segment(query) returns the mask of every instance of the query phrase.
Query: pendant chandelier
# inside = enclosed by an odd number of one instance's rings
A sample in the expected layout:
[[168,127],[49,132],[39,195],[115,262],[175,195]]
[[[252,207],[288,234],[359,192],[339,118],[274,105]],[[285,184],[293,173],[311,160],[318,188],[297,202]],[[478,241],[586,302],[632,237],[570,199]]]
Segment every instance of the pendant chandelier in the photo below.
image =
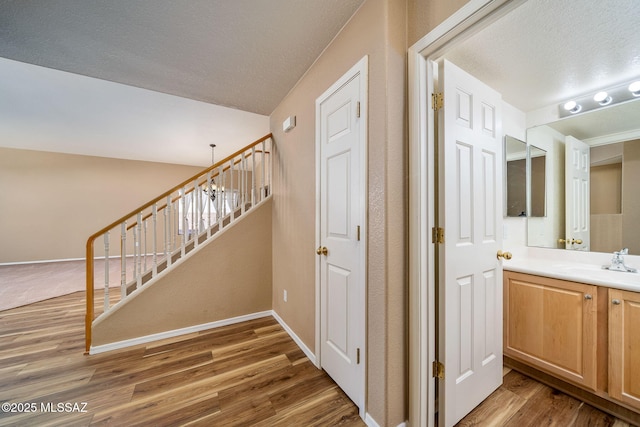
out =
[[[219,188],[216,184],[213,176],[210,181],[203,187],[203,192],[208,195],[212,202],[215,201],[218,191],[224,192],[224,188]],[[216,144],[210,144],[211,150],[211,162],[212,166],[215,164],[214,151]]]

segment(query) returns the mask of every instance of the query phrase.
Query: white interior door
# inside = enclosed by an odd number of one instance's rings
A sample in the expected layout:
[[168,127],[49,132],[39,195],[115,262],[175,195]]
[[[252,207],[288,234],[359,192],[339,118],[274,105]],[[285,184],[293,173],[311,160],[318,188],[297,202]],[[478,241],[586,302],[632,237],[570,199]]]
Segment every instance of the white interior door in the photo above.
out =
[[452,426],[502,384],[502,266],[496,255],[502,244],[502,156],[501,95],[448,61],[442,61],[439,72],[439,85],[444,95],[444,108],[439,114],[439,152],[440,164],[439,223],[444,229],[444,244],[439,245],[439,361],[444,364],[444,379],[439,380],[439,421],[446,426]]
[[589,251],[590,243],[590,149],[587,144],[571,136],[566,136],[565,141],[565,183],[566,207],[566,248]]
[[363,93],[366,89],[366,59],[348,73],[317,100],[319,165],[319,225],[318,262],[320,293],[320,365],[359,407],[362,415],[364,406],[365,374],[364,364],[365,356],[365,200],[366,189],[364,155],[366,136],[366,121],[363,115]]

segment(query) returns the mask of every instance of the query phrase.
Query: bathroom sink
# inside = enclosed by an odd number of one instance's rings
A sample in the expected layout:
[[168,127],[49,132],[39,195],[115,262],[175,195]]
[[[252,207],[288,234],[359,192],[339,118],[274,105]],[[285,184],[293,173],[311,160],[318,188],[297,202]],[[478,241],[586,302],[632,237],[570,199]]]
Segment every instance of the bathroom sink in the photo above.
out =
[[613,285],[626,284],[634,286],[640,286],[640,273],[614,271],[606,269],[599,265],[585,264],[553,264],[552,268],[560,274],[567,278],[582,281],[596,281]]

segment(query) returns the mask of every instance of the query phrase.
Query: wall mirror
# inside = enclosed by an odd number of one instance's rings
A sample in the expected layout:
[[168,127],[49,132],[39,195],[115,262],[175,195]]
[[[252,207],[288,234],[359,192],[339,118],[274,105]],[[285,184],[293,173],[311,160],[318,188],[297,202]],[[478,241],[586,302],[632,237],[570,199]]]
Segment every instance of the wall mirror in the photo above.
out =
[[[528,242],[530,246],[587,250],[599,252],[614,252],[626,246],[631,254],[640,254],[640,189],[636,186],[640,181],[640,96],[637,100],[589,112],[531,128],[527,132],[527,141],[545,144],[556,158],[549,160],[557,165],[550,173],[551,181],[549,192],[556,201],[555,208],[545,220],[533,220],[528,223]],[[584,143],[587,155],[584,157],[588,172],[577,184],[570,165],[572,159],[571,144],[577,141]],[[616,128],[614,132],[602,134],[602,127]],[[584,194],[579,194],[573,189],[576,185],[584,187]],[[586,203],[585,214],[580,213],[579,203]]]
[[525,142],[511,136],[506,135],[504,139],[505,165],[505,184],[504,188],[505,194],[505,216],[510,217],[522,217],[527,215],[527,190],[526,186],[527,182],[527,146]]
[[[640,80],[640,33],[637,29],[638,6],[635,0],[619,0],[613,5],[599,0],[519,1],[510,4],[511,10],[448,51],[442,56],[502,94],[503,104],[502,112],[503,134],[516,136],[530,146],[529,207],[525,208],[527,229],[525,238],[529,246],[590,251],[611,252],[628,246],[630,253],[640,255],[640,201],[637,148],[640,144],[640,90],[627,90],[630,84]],[[566,166],[582,163],[584,172],[581,178],[576,178],[577,171]],[[579,216],[575,200],[580,200],[589,208]],[[544,172],[533,169],[544,158]],[[577,101],[571,108],[560,110],[569,101]],[[523,208],[513,207],[513,214],[520,214]],[[623,102],[617,97],[621,92],[627,97]],[[602,96],[601,91],[610,90],[611,95]]]

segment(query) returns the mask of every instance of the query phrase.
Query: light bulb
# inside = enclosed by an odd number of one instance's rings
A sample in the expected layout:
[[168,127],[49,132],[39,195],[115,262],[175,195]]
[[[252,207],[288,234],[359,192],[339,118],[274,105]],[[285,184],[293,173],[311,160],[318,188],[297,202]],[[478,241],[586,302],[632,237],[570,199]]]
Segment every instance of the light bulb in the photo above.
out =
[[610,104],[612,101],[612,99],[605,90],[600,92],[596,93],[593,98],[598,103],[603,106]]
[[635,81],[629,85],[628,90],[636,97],[640,96],[640,81]]
[[564,104],[564,109],[568,111],[573,114],[578,113],[583,108],[573,100],[569,101]]

